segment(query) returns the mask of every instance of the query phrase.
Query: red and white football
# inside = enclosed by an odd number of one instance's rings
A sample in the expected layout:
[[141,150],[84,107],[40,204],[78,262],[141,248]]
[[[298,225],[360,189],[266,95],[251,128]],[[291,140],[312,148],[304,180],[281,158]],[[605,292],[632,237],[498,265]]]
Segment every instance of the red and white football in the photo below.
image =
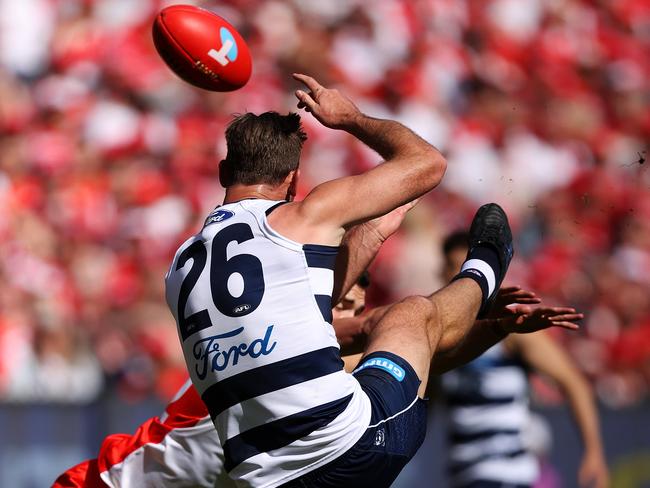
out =
[[210,11],[189,5],[172,5],[162,10],[157,16],[153,25],[153,38],[156,49],[165,62],[180,78],[200,88],[215,91],[231,91],[243,87],[250,77],[252,66],[250,53],[247,45],[241,36],[227,21]]

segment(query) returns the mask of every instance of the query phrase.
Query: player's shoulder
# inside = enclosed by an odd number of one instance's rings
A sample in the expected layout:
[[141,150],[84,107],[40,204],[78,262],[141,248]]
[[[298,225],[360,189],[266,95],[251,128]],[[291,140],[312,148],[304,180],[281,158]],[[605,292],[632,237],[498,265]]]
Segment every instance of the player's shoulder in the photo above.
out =
[[283,236],[295,242],[303,244],[316,244],[332,246],[338,246],[344,233],[343,229],[328,219],[323,217],[317,208],[318,204],[306,199],[301,201],[296,201],[277,207],[267,217],[270,226]]
[[168,270],[165,276],[165,280],[169,279],[170,275],[174,269],[175,264],[179,259],[180,255],[197,239],[198,234],[194,234],[186,239],[186,240],[179,245],[174,254],[172,261]]

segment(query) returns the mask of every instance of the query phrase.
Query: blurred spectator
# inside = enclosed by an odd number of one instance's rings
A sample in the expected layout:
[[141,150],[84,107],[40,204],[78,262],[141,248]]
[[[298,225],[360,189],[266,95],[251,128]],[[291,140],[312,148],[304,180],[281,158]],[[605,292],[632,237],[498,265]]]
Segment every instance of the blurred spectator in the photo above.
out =
[[[467,224],[477,204],[494,199],[507,208],[519,242],[509,279],[539,291],[547,301],[578,306],[588,314],[583,333],[562,338],[605,402],[624,406],[647,398],[650,385],[650,176],[646,162],[650,120],[647,102],[650,74],[650,6],[643,0],[604,1],[426,0],[369,2],[241,0],[192,2],[226,16],[248,40],[254,59],[253,78],[238,92],[223,94],[196,90],[174,77],[156,55],[149,35],[154,14],[171,0],[0,0],[0,278],[0,389],[0,399],[61,398],[39,384],[39,374],[68,378],[51,387],[70,390],[65,400],[89,400],[101,390],[98,364],[106,382],[134,401],[153,392],[164,397],[177,388],[182,368],[173,320],[164,309],[161,286],[171,252],[221,198],[216,166],[225,151],[222,129],[235,111],[294,110],[292,71],[312,73],[330,85],[339,85],[373,115],[397,117],[448,153],[450,165],[443,186],[423,201],[400,235],[389,242],[377,261],[375,302],[430,288],[441,257],[429,255],[442,235]],[[303,120],[311,138],[304,148],[302,194],[320,181],[360,171],[377,163],[378,157],[340,132],[325,130],[306,116]],[[554,401],[554,393],[538,388],[541,400]]]

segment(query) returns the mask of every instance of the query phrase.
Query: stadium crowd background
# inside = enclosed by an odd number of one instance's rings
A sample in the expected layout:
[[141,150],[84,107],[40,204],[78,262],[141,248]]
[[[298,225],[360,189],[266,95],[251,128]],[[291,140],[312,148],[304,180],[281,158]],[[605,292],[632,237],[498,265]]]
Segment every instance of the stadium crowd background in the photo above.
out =
[[[199,91],[176,79],[155,54],[149,31],[154,14],[169,2],[151,0],[0,0],[0,393],[0,402],[88,403],[110,388],[133,404],[154,394],[165,401],[186,377],[173,319],[164,304],[163,278],[175,247],[199,227],[208,211],[222,200],[216,164],[225,154],[223,130],[234,112],[295,109],[291,71],[309,73],[328,86],[338,86],[371,115],[399,119],[446,153],[450,167],[442,185],[412,212],[404,230],[388,242],[373,267],[374,304],[439,287],[440,243],[448,232],[467,226],[477,206],[492,199],[507,207],[518,245],[508,282],[533,288],[550,304],[572,305],[587,314],[581,332],[557,334],[593,384],[601,402],[616,408],[647,402],[650,390],[650,170],[645,162],[650,134],[650,4],[643,0],[507,0],[258,1],[185,2],[211,8],[234,24],[250,44],[254,63],[252,79],[244,89],[226,95]],[[302,194],[321,181],[361,171],[377,163],[377,156],[345,134],[324,129],[309,116],[302,117],[310,138],[303,151]],[[557,392],[542,382],[535,382],[535,398],[544,404],[560,401]]]

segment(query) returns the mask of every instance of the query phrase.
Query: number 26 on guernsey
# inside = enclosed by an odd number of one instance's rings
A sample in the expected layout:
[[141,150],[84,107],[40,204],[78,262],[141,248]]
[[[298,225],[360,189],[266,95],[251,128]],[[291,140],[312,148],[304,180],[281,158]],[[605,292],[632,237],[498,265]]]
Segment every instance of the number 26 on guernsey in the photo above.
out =
[[[261,302],[265,288],[261,261],[256,256],[249,254],[238,254],[228,259],[226,249],[233,240],[240,244],[254,238],[251,228],[246,223],[235,223],[224,228],[215,235],[212,240],[210,275],[210,286],[213,303],[222,314],[232,317],[243,316],[253,312]],[[212,326],[207,308],[185,317],[185,311],[188,299],[207,263],[207,250],[202,241],[195,241],[182,252],[177,261],[176,270],[183,268],[188,260],[192,259],[192,267],[183,281],[179,293],[177,315],[180,329],[183,340],[198,331]],[[228,287],[228,279],[235,273],[240,274],[244,283],[242,295],[235,297],[231,294]]]

